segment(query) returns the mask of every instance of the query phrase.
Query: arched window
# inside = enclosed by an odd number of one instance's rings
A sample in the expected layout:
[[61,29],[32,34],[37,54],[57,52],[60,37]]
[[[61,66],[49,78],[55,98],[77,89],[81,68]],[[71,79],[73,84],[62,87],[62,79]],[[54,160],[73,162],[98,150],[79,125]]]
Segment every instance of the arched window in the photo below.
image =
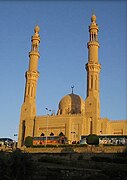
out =
[[45,136],[44,132],[43,134],[42,132],[41,136]]
[[93,89],[93,75],[91,75],[91,89]]
[[23,146],[23,144],[25,139],[25,135],[26,125],[25,120],[23,120],[22,125],[22,140],[21,141]]
[[90,134],[92,134],[93,127],[92,116],[90,119]]
[[51,131],[50,136],[54,136],[54,133],[52,132]]
[[59,136],[64,136],[63,132],[60,132]]
[[98,40],[96,38],[96,34],[94,34],[94,41]]
[[97,90],[97,76],[95,76],[95,90]]

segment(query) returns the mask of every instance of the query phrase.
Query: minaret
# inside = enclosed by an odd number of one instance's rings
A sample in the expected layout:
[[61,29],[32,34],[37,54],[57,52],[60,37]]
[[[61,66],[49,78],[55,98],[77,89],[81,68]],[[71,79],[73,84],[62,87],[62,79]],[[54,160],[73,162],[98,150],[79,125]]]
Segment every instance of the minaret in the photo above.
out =
[[20,120],[19,132],[18,137],[18,147],[24,146],[23,145],[26,136],[33,136],[34,134],[34,124],[36,113],[36,97],[37,81],[39,76],[38,67],[38,62],[40,55],[38,50],[40,41],[39,31],[39,27],[37,25],[34,30],[34,35],[33,35],[31,40],[32,44],[31,46],[31,50],[29,54],[29,66],[28,70],[25,75],[26,79],[26,83],[24,97],[24,102],[21,109]]
[[[29,68],[27,72],[26,73],[26,85],[25,89],[24,102],[27,102],[32,104],[35,103],[36,99],[36,93],[37,81],[39,76],[38,67],[38,60],[40,56],[39,51],[38,53],[38,49],[40,41],[40,37],[38,33],[39,33],[39,28],[37,25],[34,30],[35,34],[32,36],[31,43],[32,41],[31,52],[29,54],[30,61],[29,62]],[[36,110],[35,111],[36,113]]]
[[98,26],[96,22],[96,16],[94,15],[92,15],[91,19],[91,23],[89,27],[89,42],[87,43],[88,53],[88,63],[86,64],[87,78],[87,89],[86,108],[86,116],[88,117],[90,125],[89,133],[94,133],[98,134],[99,130],[98,123],[100,116],[100,81],[99,79],[101,66],[98,59],[98,50],[100,46],[99,47],[98,36],[98,30],[99,32]]

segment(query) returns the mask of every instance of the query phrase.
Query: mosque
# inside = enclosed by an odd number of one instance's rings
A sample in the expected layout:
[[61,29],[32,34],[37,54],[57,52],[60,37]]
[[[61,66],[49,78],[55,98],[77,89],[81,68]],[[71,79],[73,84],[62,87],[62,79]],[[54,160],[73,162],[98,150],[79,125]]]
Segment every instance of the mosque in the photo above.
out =
[[27,136],[35,137],[39,137],[43,135],[47,136],[54,135],[58,135],[62,132],[66,136],[70,143],[73,141],[79,141],[82,134],[83,135],[95,134],[100,135],[127,135],[127,120],[110,120],[107,118],[100,118],[100,75],[101,65],[98,59],[98,50],[100,46],[98,39],[98,33],[99,29],[96,20],[96,16],[93,14],[91,18],[91,22],[89,28],[89,42],[87,43],[88,53],[88,62],[86,63],[87,79],[87,91],[86,100],[82,99],[82,97],[78,95],[73,93],[73,86],[72,89],[72,93],[65,96],[59,102],[57,114],[50,116],[49,115],[37,116],[36,111],[36,98],[37,82],[39,77],[38,66],[38,62],[40,55],[38,49],[40,41],[39,30],[38,26],[35,27],[34,32],[35,32],[31,40],[32,44],[30,53],[29,54],[29,67],[25,74],[26,80],[25,90],[24,97],[24,101],[21,108],[20,120],[18,138],[18,147],[22,147],[24,145],[24,141]]

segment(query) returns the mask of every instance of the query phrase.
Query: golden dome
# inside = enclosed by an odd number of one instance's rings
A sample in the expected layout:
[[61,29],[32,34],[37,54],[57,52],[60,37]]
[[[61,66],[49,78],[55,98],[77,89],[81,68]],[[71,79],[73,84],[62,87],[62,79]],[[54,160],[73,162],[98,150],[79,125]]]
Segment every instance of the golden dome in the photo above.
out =
[[83,99],[78,95],[71,93],[73,94],[69,94],[65,96],[60,100],[58,114],[81,114],[85,109],[85,103]]

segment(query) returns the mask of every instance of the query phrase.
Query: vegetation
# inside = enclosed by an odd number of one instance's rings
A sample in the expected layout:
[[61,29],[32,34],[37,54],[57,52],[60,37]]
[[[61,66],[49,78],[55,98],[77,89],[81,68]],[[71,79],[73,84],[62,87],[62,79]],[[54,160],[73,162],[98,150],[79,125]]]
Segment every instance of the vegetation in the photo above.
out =
[[92,156],[91,159],[92,161],[99,162],[108,162],[108,163],[112,162],[112,158],[103,156]]
[[0,180],[4,180],[2,179],[9,180],[32,180],[33,169],[35,169],[32,159],[30,154],[26,153],[23,153],[18,149],[10,153],[0,152]]
[[91,134],[87,136],[86,140],[87,144],[92,145],[98,145],[99,143],[99,137],[95,134]]
[[[63,164],[63,160],[62,162],[61,158],[48,156],[44,156],[40,158],[39,157],[38,162],[52,163],[59,164]],[[65,163],[66,163],[66,162],[65,161]]]
[[127,167],[127,151],[125,148],[125,152],[121,153],[112,154],[96,153],[98,154],[88,153],[74,153],[71,147],[66,147],[62,153],[40,153],[30,154],[22,151],[18,149],[11,153],[0,151],[0,180],[43,180],[41,179],[50,180],[54,179],[59,180],[78,180],[76,179],[83,180],[106,180],[113,179],[118,180],[120,179],[125,180],[126,178],[127,170],[126,165]]
[[74,151],[75,150],[71,147],[64,147],[61,151],[62,153],[66,153],[64,152],[69,153],[73,153]]
[[27,136],[25,139],[25,141],[24,145],[27,147],[32,147],[33,143],[33,138],[31,136]]

